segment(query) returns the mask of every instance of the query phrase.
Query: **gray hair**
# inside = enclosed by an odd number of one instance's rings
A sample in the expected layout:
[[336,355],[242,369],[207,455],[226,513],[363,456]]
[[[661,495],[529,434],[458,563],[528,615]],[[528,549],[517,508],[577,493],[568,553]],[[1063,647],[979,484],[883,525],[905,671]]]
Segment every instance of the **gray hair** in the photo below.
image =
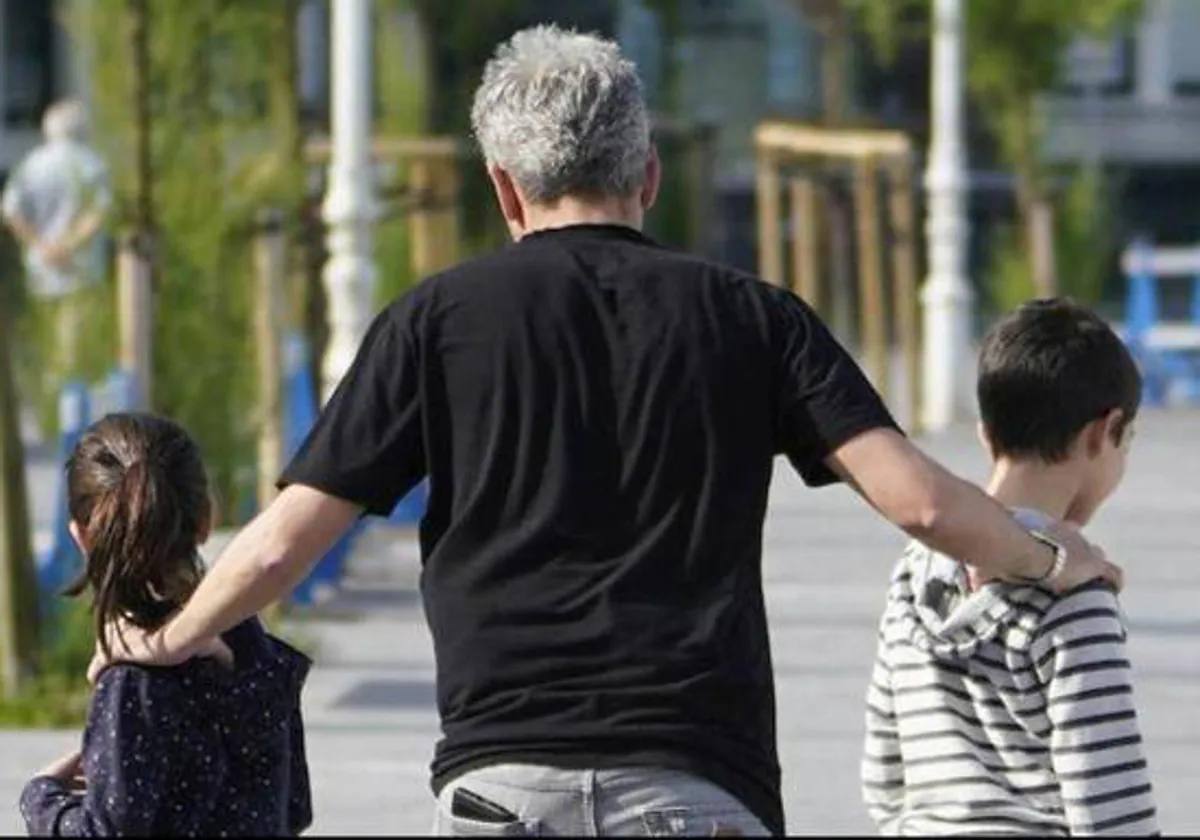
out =
[[531,202],[547,203],[567,194],[606,196],[627,195],[643,185],[650,146],[649,120],[634,64],[623,56],[617,43],[592,35],[563,30],[553,25],[540,25],[517,32],[499,47],[485,68],[481,84],[475,94],[471,116],[474,134],[488,163],[506,170]]
[[45,137],[50,140],[72,139],[82,141],[86,139],[88,130],[88,117],[86,109],[80,101],[73,99],[65,99],[54,102],[44,112],[42,120],[42,130]]

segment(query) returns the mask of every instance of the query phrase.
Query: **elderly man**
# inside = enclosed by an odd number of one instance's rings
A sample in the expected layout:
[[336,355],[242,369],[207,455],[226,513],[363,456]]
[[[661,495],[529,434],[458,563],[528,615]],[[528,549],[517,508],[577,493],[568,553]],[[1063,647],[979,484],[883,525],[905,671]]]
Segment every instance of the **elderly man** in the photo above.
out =
[[760,572],[761,534],[774,455],[784,454],[810,485],[846,480],[886,518],[945,553],[967,558],[999,578],[1041,579],[1060,590],[1098,575],[1118,576],[1071,530],[1033,538],[978,489],[948,474],[906,440],[852,360],[800,299],[742,273],[661,247],[638,231],[661,183],[635,69],[610,41],[539,26],[514,35],[487,65],[471,114],[495,192],[516,244],[430,278],[387,308],[374,322],[351,369],[283,478],[284,493],[236,538],[184,610],[157,633],[131,635],[129,656],[166,665],[212,649],[208,640],[286,592],[364,511],[383,515],[423,476],[431,477],[430,505],[421,527],[424,602],[438,660],[438,701],[444,732],[432,765],[439,833],[666,834],[783,832],[772,678]]
[[62,100],[51,105],[44,114],[42,125],[45,142],[33,150],[13,172],[5,187],[2,206],[4,218],[22,247],[30,294],[36,304],[54,323],[53,335],[54,349],[50,381],[57,385],[63,378],[80,375],[80,336],[85,334],[88,302],[82,293],[100,279],[103,271],[103,243],[99,234],[111,200],[107,169],[102,159],[87,145],[88,123],[84,107],[76,100]]

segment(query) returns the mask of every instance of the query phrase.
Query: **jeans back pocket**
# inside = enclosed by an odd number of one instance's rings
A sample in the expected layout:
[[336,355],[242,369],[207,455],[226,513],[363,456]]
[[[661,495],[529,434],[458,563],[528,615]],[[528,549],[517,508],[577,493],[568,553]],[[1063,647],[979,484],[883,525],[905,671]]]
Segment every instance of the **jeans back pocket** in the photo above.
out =
[[646,835],[653,837],[730,837],[753,836],[761,833],[761,825],[743,809],[678,807],[643,810],[641,817]]

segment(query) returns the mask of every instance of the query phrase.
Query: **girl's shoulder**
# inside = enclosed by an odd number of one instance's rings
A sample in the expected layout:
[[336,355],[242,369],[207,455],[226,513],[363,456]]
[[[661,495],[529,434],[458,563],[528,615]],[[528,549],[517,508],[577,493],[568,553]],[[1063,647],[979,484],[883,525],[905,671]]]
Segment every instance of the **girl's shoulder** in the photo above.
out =
[[191,666],[153,667],[124,663],[116,663],[105,668],[97,678],[88,711],[88,728],[102,727],[117,732],[161,731],[197,716],[197,698],[188,684],[200,681]]
[[267,632],[259,618],[253,616],[222,635],[222,639],[230,649],[234,657],[233,677],[242,676],[253,672],[266,671],[282,676],[291,674],[302,683],[311,665],[311,659],[288,643]]
[[195,658],[174,666],[152,666],[119,662],[109,665],[98,675],[91,703],[92,708],[113,704],[148,710],[154,707],[196,708],[208,705],[225,705],[230,699],[248,703],[288,704],[297,700],[311,665],[309,657],[282,640],[266,632],[259,620],[254,616],[221,636],[234,654],[234,666],[230,668],[208,658]]

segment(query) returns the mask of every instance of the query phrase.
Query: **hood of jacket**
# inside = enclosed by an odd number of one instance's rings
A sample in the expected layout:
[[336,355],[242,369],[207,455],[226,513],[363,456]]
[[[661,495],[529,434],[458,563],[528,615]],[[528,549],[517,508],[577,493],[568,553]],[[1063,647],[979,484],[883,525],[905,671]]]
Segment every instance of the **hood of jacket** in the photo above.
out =
[[[966,568],[958,561],[937,552],[914,540],[908,545],[894,574],[889,595],[889,612],[903,623],[902,631],[914,646],[940,659],[960,660],[971,657],[981,645],[996,638],[999,633],[1018,619],[1018,610],[1004,595],[1014,590],[1013,585],[996,582],[988,583],[973,592],[969,589]],[[1046,527],[1052,520],[1040,511],[1017,509],[1012,512],[1019,523],[1029,529]]]

